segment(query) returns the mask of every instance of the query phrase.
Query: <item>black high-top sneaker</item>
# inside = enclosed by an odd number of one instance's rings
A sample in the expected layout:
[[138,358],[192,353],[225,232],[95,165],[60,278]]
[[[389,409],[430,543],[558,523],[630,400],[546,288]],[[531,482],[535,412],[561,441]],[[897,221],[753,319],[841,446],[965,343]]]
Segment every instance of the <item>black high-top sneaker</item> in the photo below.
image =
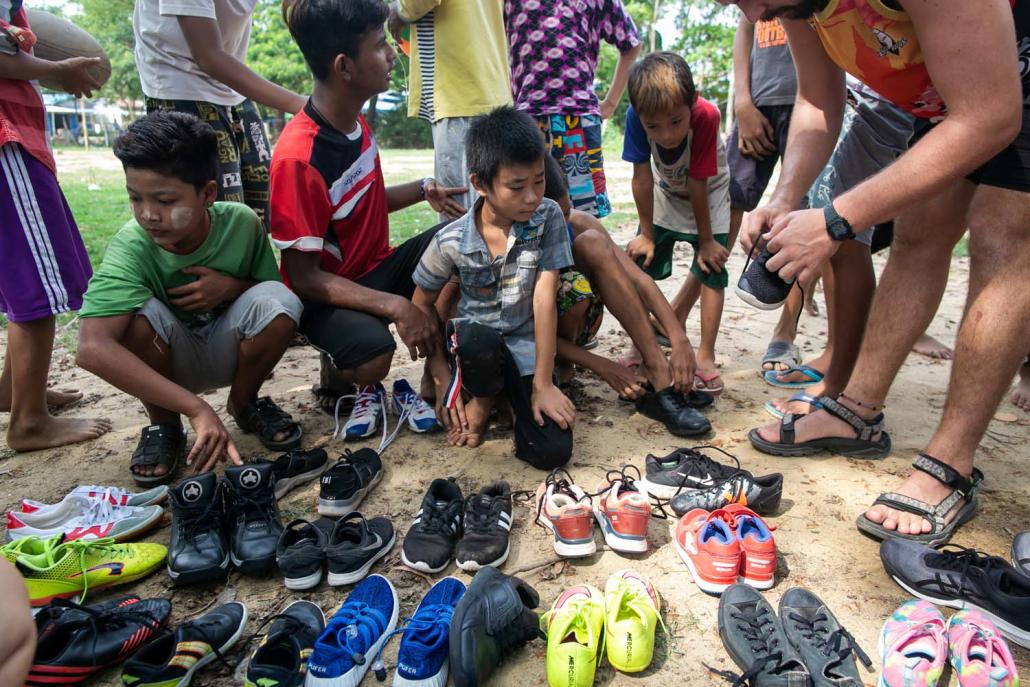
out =
[[229,565],[229,549],[225,531],[225,516],[222,495],[218,487],[215,473],[209,472],[183,480],[170,491],[169,497],[172,513],[171,536],[168,547],[167,568],[170,577],[176,585],[193,584],[223,578],[227,574]]
[[230,540],[230,554],[233,565],[243,573],[261,573],[270,570],[275,564],[275,556],[278,539],[283,529],[274,492],[274,471],[270,463],[229,467],[225,472],[223,483],[226,489],[227,529]]

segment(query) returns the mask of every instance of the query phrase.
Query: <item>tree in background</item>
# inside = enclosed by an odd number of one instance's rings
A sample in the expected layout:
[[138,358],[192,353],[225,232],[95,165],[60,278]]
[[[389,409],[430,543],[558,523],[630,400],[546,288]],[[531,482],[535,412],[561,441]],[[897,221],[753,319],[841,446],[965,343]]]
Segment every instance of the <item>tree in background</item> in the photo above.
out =
[[133,0],[79,0],[78,4],[80,12],[76,13],[68,12],[66,17],[91,34],[104,48],[111,62],[112,72],[110,79],[100,92],[100,96],[125,104],[134,112],[143,99],[138,73],[133,58],[134,40],[132,24]]
[[671,49],[684,56],[693,73],[695,81],[702,96],[717,105],[723,114],[723,122],[726,123],[726,111],[732,76],[732,45],[739,14],[735,7],[724,7],[709,0],[679,0],[671,4],[676,12],[675,21],[679,36]]

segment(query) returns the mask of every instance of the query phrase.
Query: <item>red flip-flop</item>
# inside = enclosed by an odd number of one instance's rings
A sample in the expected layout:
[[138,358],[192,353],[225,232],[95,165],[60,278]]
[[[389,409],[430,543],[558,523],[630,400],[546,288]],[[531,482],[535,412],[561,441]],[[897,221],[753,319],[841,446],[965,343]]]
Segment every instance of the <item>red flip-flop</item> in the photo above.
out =
[[708,386],[711,381],[720,378],[721,375],[718,371],[710,375],[706,375],[700,371],[696,371],[693,387],[697,391],[717,397],[724,391],[725,386],[721,385],[713,388]]

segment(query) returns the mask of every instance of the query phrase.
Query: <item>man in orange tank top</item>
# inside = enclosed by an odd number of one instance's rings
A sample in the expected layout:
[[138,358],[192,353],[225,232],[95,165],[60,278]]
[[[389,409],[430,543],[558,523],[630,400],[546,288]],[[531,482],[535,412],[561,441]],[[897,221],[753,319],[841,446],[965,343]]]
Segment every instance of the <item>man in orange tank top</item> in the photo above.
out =
[[[968,226],[971,263],[968,301],[956,348],[953,374],[941,423],[914,465],[916,469],[892,494],[883,494],[858,520],[859,529],[877,538],[904,538],[940,546],[957,527],[974,516],[982,473],[974,468],[974,453],[1030,342],[1030,143],[1027,97],[1030,63],[1030,0],[772,0],[717,0],[738,6],[750,20],[782,18],[797,68],[799,86],[782,173],[771,201],[745,219],[740,240],[746,251],[764,234],[772,254],[766,266],[784,278],[806,282],[856,231],[897,217],[895,242],[871,311],[858,361],[843,395],[818,399],[823,408],[801,418],[787,416],[782,423],[753,430],[748,438],[762,451],[778,455],[806,455],[824,450],[856,457],[883,457],[892,446],[883,426],[883,404],[891,384],[913,343],[931,320],[946,284],[952,249]],[[828,159],[836,141],[845,100],[845,70],[920,119],[908,151],[893,164],[836,199],[824,210],[793,211]]]

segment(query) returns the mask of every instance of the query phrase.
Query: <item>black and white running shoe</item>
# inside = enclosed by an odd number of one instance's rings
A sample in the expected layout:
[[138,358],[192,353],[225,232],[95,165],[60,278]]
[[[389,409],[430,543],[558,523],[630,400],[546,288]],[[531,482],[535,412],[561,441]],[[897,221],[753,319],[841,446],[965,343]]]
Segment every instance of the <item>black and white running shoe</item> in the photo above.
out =
[[739,462],[732,466],[719,463],[696,449],[688,448],[680,448],[663,457],[648,455],[645,459],[645,477],[639,480],[649,494],[661,499],[671,499],[684,489],[705,489],[741,473]]
[[353,452],[348,449],[321,477],[320,492],[317,509],[322,516],[340,517],[355,511],[363,499],[383,478],[383,466],[379,454],[368,447]]
[[275,495],[277,499],[282,499],[291,489],[316,478],[324,471],[329,456],[323,448],[315,448],[307,450],[297,448],[289,451],[279,456],[273,461],[255,461],[259,462],[271,462],[274,475],[276,479],[275,486]]
[[388,554],[396,542],[393,524],[386,517],[378,517],[367,520],[360,512],[353,512],[337,521],[329,537],[329,541],[326,549],[328,561],[328,583],[333,586],[355,584],[366,577],[374,564]]
[[288,524],[279,537],[276,552],[276,562],[284,578],[286,588],[292,590],[305,590],[314,588],[321,582],[323,565],[325,561],[328,536],[322,529],[303,519],[297,519]]
[[1022,574],[1002,558],[982,554],[974,550],[951,546],[939,551],[920,543],[891,538],[881,544],[880,555],[885,569],[898,585],[915,596],[935,604],[959,609],[974,608],[985,614],[1008,639],[1026,648],[1030,648],[1030,578]]
[[427,573],[437,573],[447,567],[457,542],[461,538],[464,501],[461,489],[453,480],[437,478],[432,482],[404,539],[401,557],[403,564],[415,570]]
[[455,550],[456,564],[460,569],[473,572],[485,566],[499,567],[507,559],[509,552],[509,540],[512,523],[512,497],[509,483],[502,480],[484,487],[478,494],[470,496],[466,502],[463,525],[464,533]]

